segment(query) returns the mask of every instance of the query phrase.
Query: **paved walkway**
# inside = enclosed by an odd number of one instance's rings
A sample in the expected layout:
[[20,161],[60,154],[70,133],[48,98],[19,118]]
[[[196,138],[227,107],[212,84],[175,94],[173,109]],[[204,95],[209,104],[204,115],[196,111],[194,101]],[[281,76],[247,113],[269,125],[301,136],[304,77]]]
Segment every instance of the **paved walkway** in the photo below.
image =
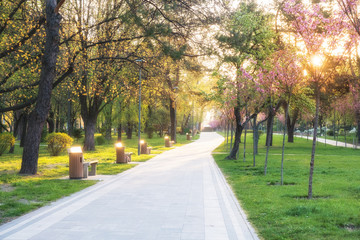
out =
[[79,192],[17,219],[0,227],[0,239],[19,239],[50,240],[69,239],[80,240],[101,239],[108,240],[112,239],[121,240],[173,240],[177,239],[188,240],[213,240],[240,239],[249,240],[258,238],[247,220],[245,215],[211,156],[210,152],[224,140],[221,136],[215,133],[202,133],[199,141],[165,152],[138,166],[118,175],[108,178],[91,187]]
[[[354,148],[358,149],[359,147],[359,146],[347,143],[334,140],[331,140],[334,138],[330,137],[326,139],[321,137],[322,138],[317,137],[317,141],[321,143],[325,143],[334,146],[350,148]],[[307,136],[294,135],[297,137],[303,138],[307,139]],[[309,141],[311,141],[313,140],[313,136],[312,135],[308,137]]]

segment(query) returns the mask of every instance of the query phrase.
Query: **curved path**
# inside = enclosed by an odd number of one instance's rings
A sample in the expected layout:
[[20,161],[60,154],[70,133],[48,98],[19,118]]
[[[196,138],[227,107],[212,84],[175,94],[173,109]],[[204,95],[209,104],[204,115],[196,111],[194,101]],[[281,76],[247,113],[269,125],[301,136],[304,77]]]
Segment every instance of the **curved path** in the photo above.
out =
[[109,178],[91,187],[49,205],[17,219],[0,227],[0,239],[31,239],[38,240],[61,239],[88,240],[93,239],[156,240],[195,240],[258,239],[255,232],[247,221],[245,215],[211,156],[211,151],[217,147],[224,139],[216,133],[202,133],[200,139],[190,144],[165,152],[142,164],[125,172]]

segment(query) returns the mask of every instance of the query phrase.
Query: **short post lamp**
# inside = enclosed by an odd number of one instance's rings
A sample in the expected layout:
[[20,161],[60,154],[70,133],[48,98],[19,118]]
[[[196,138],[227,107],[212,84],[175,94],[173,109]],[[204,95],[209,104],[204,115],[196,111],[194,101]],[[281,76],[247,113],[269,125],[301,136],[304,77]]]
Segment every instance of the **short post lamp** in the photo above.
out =
[[125,157],[125,148],[121,142],[119,142],[115,144],[116,154],[116,163],[127,163],[127,161]]
[[191,134],[187,133],[186,134],[187,140],[191,140],[192,137]]
[[83,172],[83,153],[81,147],[73,147],[69,149],[68,148],[69,158],[69,178],[72,179],[77,179],[82,178],[84,177]]
[[168,136],[165,136],[164,139],[165,143],[165,147],[171,147],[170,140]]
[[144,140],[140,140],[140,146],[139,144],[140,148],[140,153],[143,154],[147,154],[147,144]]

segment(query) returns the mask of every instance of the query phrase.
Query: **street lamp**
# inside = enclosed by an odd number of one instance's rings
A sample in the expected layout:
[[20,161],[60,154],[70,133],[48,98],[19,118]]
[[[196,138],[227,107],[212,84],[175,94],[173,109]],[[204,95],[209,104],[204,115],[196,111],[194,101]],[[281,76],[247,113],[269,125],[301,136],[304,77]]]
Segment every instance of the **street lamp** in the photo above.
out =
[[145,62],[143,59],[138,59],[134,61],[140,63],[139,70],[139,102],[138,119],[139,123],[138,124],[138,155],[140,155],[140,147],[141,131],[141,73],[142,63]]

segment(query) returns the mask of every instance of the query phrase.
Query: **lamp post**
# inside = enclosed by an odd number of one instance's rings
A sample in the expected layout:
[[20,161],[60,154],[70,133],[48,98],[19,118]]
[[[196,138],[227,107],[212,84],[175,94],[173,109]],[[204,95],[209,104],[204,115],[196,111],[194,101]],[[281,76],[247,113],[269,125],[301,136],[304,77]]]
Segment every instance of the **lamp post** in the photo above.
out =
[[140,152],[141,130],[141,73],[142,63],[145,61],[142,59],[138,59],[134,61],[140,63],[139,70],[139,102],[138,119],[139,123],[138,124],[138,155],[142,154]]
[[190,101],[189,104],[189,105],[191,108],[191,120],[190,118],[191,124],[191,134],[193,138],[194,136],[194,125],[195,127],[194,120],[194,101]]

